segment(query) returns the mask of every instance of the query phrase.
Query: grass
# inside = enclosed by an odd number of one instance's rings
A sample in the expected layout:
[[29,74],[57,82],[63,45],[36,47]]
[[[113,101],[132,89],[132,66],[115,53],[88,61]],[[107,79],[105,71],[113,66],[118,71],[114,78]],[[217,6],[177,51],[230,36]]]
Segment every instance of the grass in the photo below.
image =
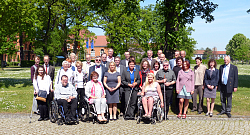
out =
[[[30,75],[30,68],[6,68],[2,71],[0,71],[0,113],[30,113],[32,106],[33,90],[33,86],[31,82]],[[250,76],[250,65],[237,65],[239,72],[239,79],[238,83],[239,83],[238,91],[234,93],[233,92],[232,115],[241,115],[250,116],[250,110],[249,106],[250,102],[249,103],[250,97],[250,82],[249,84]],[[216,114],[220,112],[221,108],[220,98],[220,94],[218,90],[217,95],[215,102],[215,105],[214,114]],[[189,114],[197,114],[197,112],[191,112],[192,106],[192,100],[190,100],[189,110]],[[204,99],[203,106],[204,104],[204,108],[203,109],[205,113],[206,111],[206,99]],[[169,114],[175,114],[171,111],[171,107],[170,110]],[[57,70],[61,67],[56,67],[56,72],[58,71]],[[191,65],[192,69],[194,65]]]

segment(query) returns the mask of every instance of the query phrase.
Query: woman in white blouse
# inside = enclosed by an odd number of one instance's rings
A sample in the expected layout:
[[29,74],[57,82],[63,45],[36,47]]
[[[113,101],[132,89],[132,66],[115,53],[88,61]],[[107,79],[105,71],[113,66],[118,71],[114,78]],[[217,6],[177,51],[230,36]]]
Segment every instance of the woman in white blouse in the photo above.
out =
[[[34,77],[33,82],[33,86],[35,90],[34,93],[36,96],[39,92],[40,91],[46,91],[48,95],[49,93],[50,88],[52,91],[52,83],[49,75],[46,74],[44,67],[40,65],[36,71]],[[40,119],[39,117],[38,121],[46,120],[49,120],[48,113],[48,106],[47,102],[42,102],[44,101],[37,100],[38,107],[40,111]]]

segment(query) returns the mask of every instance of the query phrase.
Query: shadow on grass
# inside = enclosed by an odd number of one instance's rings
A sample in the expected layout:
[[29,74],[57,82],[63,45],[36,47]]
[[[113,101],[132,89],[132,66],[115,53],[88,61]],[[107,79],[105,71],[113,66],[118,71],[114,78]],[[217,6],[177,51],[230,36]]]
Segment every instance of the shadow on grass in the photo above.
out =
[[16,87],[17,84],[22,84],[22,87],[32,86],[32,83],[30,79],[26,79],[12,78],[0,78],[0,88],[3,87],[9,88],[10,86],[15,87]]
[[249,84],[250,76],[250,75],[238,75],[238,87],[243,87],[250,88],[250,82]]

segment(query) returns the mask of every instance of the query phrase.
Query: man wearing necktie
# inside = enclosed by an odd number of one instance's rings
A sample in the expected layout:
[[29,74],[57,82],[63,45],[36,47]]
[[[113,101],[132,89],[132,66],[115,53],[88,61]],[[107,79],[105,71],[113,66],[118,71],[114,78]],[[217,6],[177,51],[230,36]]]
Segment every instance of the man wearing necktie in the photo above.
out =
[[157,60],[152,58],[153,54],[153,51],[152,50],[148,50],[147,53],[148,58],[147,56],[147,58],[143,58],[142,61],[145,60],[147,60],[149,62],[151,69],[153,69],[153,65]]
[[107,60],[107,54],[105,53],[104,52],[101,56],[101,61],[102,59],[101,63],[103,66],[108,68],[109,66],[109,62]]
[[230,119],[231,117],[232,99],[232,93],[237,91],[238,83],[238,71],[237,67],[231,64],[230,65],[230,60],[229,56],[226,56],[224,59],[224,63],[226,64],[221,65],[219,71],[219,85],[220,95],[222,107],[221,111],[218,115],[226,114]]
[[[101,57],[100,56],[96,56],[95,59],[95,65],[90,67],[89,70],[89,74],[90,74],[94,71],[95,71],[99,74],[98,81],[99,81],[103,82],[104,74],[104,73],[108,71],[108,67],[107,69],[104,65],[101,64]],[[90,80],[90,75],[88,78],[89,82]]]

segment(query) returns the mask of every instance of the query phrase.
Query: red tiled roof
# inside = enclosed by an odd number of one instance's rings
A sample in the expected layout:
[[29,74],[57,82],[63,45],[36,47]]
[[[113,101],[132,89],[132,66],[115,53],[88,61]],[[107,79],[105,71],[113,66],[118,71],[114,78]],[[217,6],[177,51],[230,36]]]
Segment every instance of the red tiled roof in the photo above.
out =
[[[198,55],[199,53],[199,55],[204,53],[204,50],[195,50],[195,51],[194,55]],[[226,54],[226,51],[216,51],[215,53],[218,55]]]

